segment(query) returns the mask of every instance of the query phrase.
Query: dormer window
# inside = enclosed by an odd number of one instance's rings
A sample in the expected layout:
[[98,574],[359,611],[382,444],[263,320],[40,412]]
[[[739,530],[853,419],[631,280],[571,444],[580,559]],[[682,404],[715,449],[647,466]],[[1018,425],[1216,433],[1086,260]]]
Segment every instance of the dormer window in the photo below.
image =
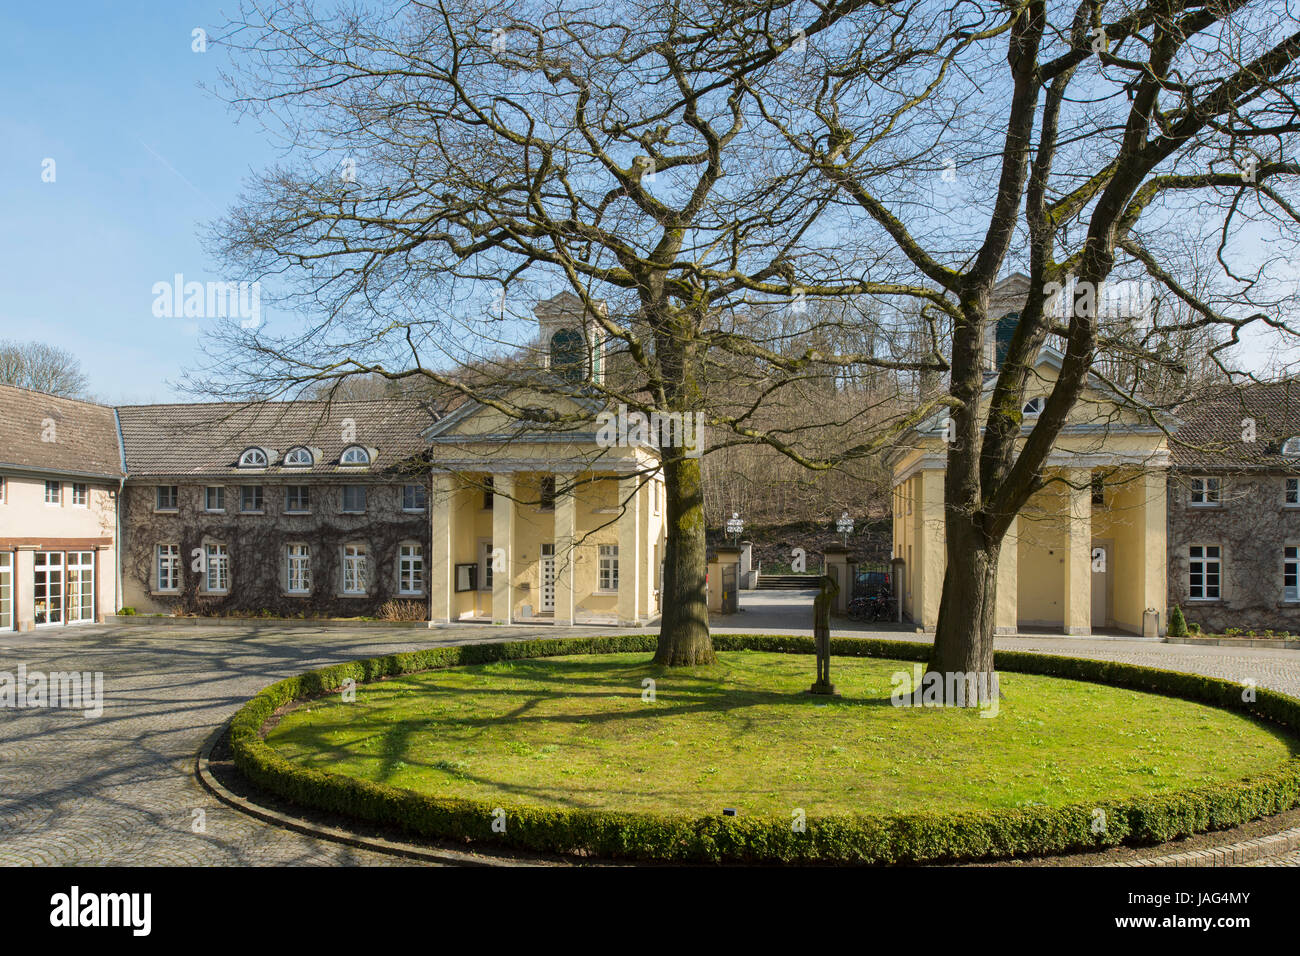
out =
[[1300,436],[1295,436],[1285,440],[1282,444],[1281,449],[1281,454],[1286,457],[1300,457]]
[[244,468],[266,468],[268,464],[268,457],[266,451],[261,448],[253,447],[245,450],[241,455],[239,461],[239,467]]
[[1040,396],[1032,399],[1025,404],[1022,409],[1022,414],[1026,417],[1032,417],[1040,415],[1045,406],[1045,399]]
[[314,463],[314,459],[312,453],[308,448],[302,447],[297,447],[292,449],[285,455],[284,464],[287,467],[311,467]]
[[345,449],[340,458],[340,464],[344,465],[359,466],[366,466],[370,464],[370,455],[367,449],[357,445],[353,445]]

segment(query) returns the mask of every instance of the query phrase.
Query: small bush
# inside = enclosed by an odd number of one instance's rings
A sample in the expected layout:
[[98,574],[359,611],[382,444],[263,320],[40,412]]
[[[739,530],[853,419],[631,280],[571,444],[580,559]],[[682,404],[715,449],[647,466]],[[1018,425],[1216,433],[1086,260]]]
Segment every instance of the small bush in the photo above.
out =
[[120,616],[135,616],[137,612],[134,607],[123,607],[118,610],[117,614]]
[[1198,636],[1202,634],[1202,629],[1200,624],[1195,622],[1190,622],[1187,626],[1190,634]]
[[1167,632],[1168,636],[1177,637],[1183,637],[1188,635],[1188,629],[1184,616],[1180,606],[1176,605],[1169,611]]
[[380,607],[377,619],[381,621],[396,622],[421,622],[426,620],[426,610],[423,604],[413,601],[405,601],[389,600]]

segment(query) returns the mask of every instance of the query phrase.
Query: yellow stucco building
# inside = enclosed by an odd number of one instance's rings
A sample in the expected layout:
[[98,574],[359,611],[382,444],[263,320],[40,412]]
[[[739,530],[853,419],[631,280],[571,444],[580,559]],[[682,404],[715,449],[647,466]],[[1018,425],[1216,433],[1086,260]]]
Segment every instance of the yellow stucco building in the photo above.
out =
[[[1166,596],[1166,479],[1170,455],[1164,429],[1118,400],[1101,380],[1092,377],[1048,459],[1048,475],[1059,479],[1033,496],[1012,523],[1003,546],[999,566],[996,626],[999,634],[1025,630],[1058,630],[1084,636],[1099,628],[1142,633],[1146,609],[1158,609],[1162,622]],[[892,472],[893,556],[904,563],[899,589],[904,615],[924,630],[933,630],[937,621],[946,562],[944,531],[945,413],[941,412],[908,432],[886,459]],[[1061,353],[1047,346],[1035,362],[1024,409],[1023,434],[1028,435],[1060,371]],[[983,395],[984,413],[996,378],[988,375]]]

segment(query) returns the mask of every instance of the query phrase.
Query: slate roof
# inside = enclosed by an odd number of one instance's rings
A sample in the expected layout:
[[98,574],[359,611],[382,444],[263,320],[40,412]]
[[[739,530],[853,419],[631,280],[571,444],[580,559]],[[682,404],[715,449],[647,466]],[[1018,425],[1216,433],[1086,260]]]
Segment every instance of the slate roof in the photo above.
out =
[[[428,448],[420,435],[440,416],[426,405],[412,400],[386,399],[357,401],[304,401],[259,403],[203,403],[124,406],[118,409],[126,453],[127,470],[132,477],[157,476],[263,476],[379,474],[397,469]],[[339,465],[340,454],[353,443],[368,448],[372,455],[369,469]],[[237,467],[242,452],[254,446],[266,449],[270,465],[263,469]],[[313,450],[313,467],[284,467],[284,454],[299,445]],[[346,435],[349,418],[354,439]]]
[[[1263,469],[1300,470],[1300,457],[1285,457],[1280,453],[1282,441],[1300,435],[1300,379],[1226,386],[1179,407],[1175,413],[1181,424],[1169,441],[1173,466],[1182,468],[1197,467],[1212,469]],[[1254,421],[1255,442],[1243,441],[1243,420]]]
[[9,467],[40,473],[117,479],[123,475],[121,451],[113,408],[95,403],[56,396],[10,385],[0,385],[0,468]]

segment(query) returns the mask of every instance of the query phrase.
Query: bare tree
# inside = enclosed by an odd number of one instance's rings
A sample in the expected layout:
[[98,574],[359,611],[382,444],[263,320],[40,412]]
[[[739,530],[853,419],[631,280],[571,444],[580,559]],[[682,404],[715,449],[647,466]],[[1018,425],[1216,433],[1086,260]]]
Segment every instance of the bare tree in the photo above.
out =
[[88,383],[77,358],[66,350],[43,343],[0,340],[0,382],[47,393],[72,397],[84,397]]
[[[1049,483],[1047,457],[1106,348],[1163,367],[1162,341],[1217,326],[1208,343],[1212,363],[1229,371],[1241,332],[1261,326],[1286,339],[1295,331],[1285,318],[1294,301],[1294,279],[1281,267],[1295,252],[1299,211],[1290,194],[1300,167],[1292,160],[1300,123],[1295,96],[1300,39],[1289,3],[1190,0],[956,3],[919,1],[883,5],[883,15],[854,13],[809,44],[809,66],[756,78],[768,121],[839,190],[838,227],[894,249],[900,292],[940,291],[933,303],[951,325],[942,350],[950,369],[944,397],[953,424],[944,483],[947,565],[930,668],[948,675],[991,673],[997,569],[1004,534],[1029,497]],[[1118,334],[1099,319],[1092,302],[1113,277],[1143,278],[1181,306],[1161,311],[1147,328]],[[991,290],[1009,265],[1029,274],[1029,290],[987,404],[984,400],[986,349]],[[1022,437],[1022,402],[1035,357],[1050,335],[1063,343],[1064,366],[1035,425]],[[1213,297],[1198,289],[1167,238],[1188,227],[1213,253],[1221,288]],[[1117,383],[1133,407],[1154,415],[1159,401],[1140,375]],[[968,702],[980,700],[975,678],[961,687]]]

